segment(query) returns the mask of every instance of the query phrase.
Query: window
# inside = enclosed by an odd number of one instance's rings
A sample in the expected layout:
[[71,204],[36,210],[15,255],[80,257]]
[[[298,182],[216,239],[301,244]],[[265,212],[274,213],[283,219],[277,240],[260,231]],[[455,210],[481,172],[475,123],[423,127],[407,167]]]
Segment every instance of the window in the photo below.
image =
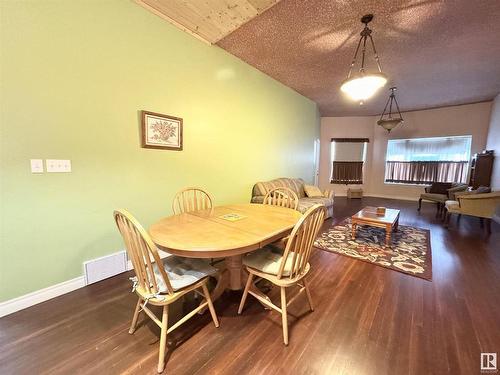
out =
[[331,177],[331,183],[336,184],[363,184],[363,166],[366,155],[366,144],[369,140],[365,138],[332,138],[331,149],[332,172]]
[[466,182],[472,137],[470,136],[454,136],[450,137],[417,138],[413,139],[388,140],[385,174],[385,182],[394,183],[429,184],[436,182]]

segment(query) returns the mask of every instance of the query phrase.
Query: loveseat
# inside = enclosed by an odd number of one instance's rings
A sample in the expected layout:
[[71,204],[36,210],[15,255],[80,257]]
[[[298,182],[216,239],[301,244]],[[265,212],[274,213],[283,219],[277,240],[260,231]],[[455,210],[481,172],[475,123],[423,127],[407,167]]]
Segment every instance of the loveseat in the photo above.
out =
[[304,189],[305,183],[301,178],[279,178],[270,181],[258,182],[253,186],[251,202],[254,203],[263,203],[265,195],[267,194],[269,190],[279,187],[284,187],[289,188],[295,192],[299,199],[298,210],[302,213],[315,204],[319,203],[324,205],[327,211],[327,218],[332,217],[333,211],[334,192],[330,190],[322,191],[322,196],[308,197]]

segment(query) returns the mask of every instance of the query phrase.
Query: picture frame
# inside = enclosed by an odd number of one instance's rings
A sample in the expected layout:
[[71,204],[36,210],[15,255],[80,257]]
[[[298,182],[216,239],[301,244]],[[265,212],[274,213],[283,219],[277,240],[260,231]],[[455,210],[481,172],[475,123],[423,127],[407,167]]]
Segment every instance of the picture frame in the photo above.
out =
[[181,118],[154,112],[146,111],[142,110],[142,127],[141,148],[159,149],[181,151],[183,148],[183,119]]

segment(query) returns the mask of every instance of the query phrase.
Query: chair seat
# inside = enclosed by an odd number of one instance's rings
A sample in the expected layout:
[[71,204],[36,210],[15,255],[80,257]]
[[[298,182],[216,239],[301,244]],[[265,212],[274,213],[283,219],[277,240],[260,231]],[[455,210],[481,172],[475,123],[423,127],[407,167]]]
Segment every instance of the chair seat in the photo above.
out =
[[[269,245],[250,254],[243,258],[243,264],[249,267],[268,274],[277,275],[283,256],[283,252],[279,252],[277,247]],[[293,261],[294,253],[290,251],[282,274],[284,276],[289,276]]]
[[[186,258],[175,256],[170,256],[163,259],[163,266],[169,278],[170,283],[174,291],[177,291],[193,284],[208,276],[212,276],[218,272],[217,269],[211,266],[208,261],[201,259]],[[165,293],[169,292],[157,265],[156,262],[153,266],[154,271],[158,285],[158,289],[160,293]]]
[[451,200],[447,200],[445,203],[445,206],[448,212],[453,213],[453,212],[458,213],[460,212],[460,206],[458,201]]
[[440,202],[444,203],[448,198],[447,195],[443,194],[433,193],[424,193],[420,195],[421,200],[422,199],[427,200],[435,202]]

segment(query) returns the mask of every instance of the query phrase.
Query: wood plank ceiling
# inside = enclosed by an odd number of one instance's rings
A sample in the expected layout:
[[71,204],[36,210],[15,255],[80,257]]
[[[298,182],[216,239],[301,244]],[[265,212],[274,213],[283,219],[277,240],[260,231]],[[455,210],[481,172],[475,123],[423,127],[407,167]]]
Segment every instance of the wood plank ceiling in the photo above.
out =
[[281,0],[135,0],[138,4],[149,10],[185,31],[211,44],[214,44],[247,22],[279,2]]

